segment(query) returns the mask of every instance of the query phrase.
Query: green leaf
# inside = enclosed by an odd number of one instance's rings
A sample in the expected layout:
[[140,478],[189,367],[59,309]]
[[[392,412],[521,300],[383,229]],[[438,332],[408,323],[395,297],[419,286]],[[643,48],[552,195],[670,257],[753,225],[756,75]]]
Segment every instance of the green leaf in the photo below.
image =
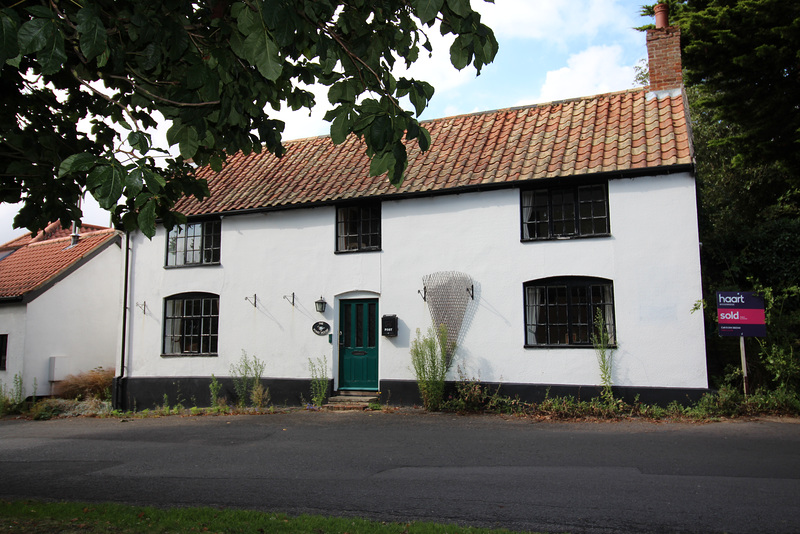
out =
[[137,131],[132,131],[128,136],[127,140],[131,147],[138,151],[144,155],[149,151],[150,147],[150,137],[148,133]]
[[352,122],[350,119],[348,110],[344,110],[336,116],[333,121],[330,128],[332,142],[336,145],[345,142],[350,132],[352,126]]
[[80,36],[79,44],[82,53],[88,61],[102,54],[107,49],[106,30],[101,20],[97,15],[95,11],[92,7],[84,7],[77,12],[77,29]]
[[156,227],[156,200],[150,199],[139,212],[137,219],[138,225],[144,235],[150,239],[155,235]]
[[451,63],[456,69],[461,70],[469,64],[470,56],[468,45],[464,36],[459,35],[454,41],[450,48]]
[[418,137],[418,142],[420,149],[424,152],[428,150],[431,144],[431,136],[429,131],[424,127],[420,126],[420,134]]
[[5,64],[7,59],[14,58],[19,54],[19,49],[17,41],[18,26],[16,21],[6,12],[0,10],[0,69]]
[[162,188],[166,185],[166,179],[160,175],[145,167],[143,171],[143,178],[145,183],[150,191],[154,193],[159,193]]
[[388,172],[393,166],[395,162],[394,157],[391,151],[380,153],[374,155],[370,163],[370,176],[379,176]]
[[39,18],[25,22],[20,28],[17,36],[20,53],[24,55],[30,54],[44,49],[50,38],[56,30],[53,21]]
[[468,16],[471,10],[469,0],[447,0],[447,4],[453,12],[462,17]]
[[42,74],[46,75],[53,74],[61,70],[62,66],[67,61],[67,56],[65,50],[64,40],[60,33],[56,31],[43,49],[38,52],[36,56],[36,60],[42,68]]
[[123,190],[123,172],[120,166],[115,162],[95,166],[89,174],[87,178],[87,187],[102,208],[109,210],[114,208]]
[[393,131],[393,126],[391,118],[387,115],[384,114],[376,116],[370,127],[369,132],[370,146],[373,150],[380,151],[388,144],[392,137]]
[[412,6],[415,12],[422,22],[426,24],[433,21],[442,8],[444,0],[412,0]]
[[213,154],[209,160],[209,165],[214,172],[220,172],[223,167],[223,158],[218,154]]
[[260,73],[267,79],[271,81],[277,80],[280,76],[282,72],[282,64],[278,52],[278,47],[270,38],[266,31],[261,30],[248,35],[243,44],[244,53],[246,54],[246,59],[256,66]]
[[193,126],[187,126],[181,130],[181,136],[178,143],[181,156],[185,159],[191,159],[196,153],[199,147],[199,141],[197,132]]
[[91,169],[95,165],[96,159],[94,155],[87,153],[76,153],[64,159],[59,167],[57,176],[59,179],[73,172],[85,172]]
[[167,143],[171,146],[177,144],[180,140],[183,131],[185,127],[178,118],[176,119],[167,131],[166,134]]
[[235,52],[254,65],[265,78],[271,81],[276,81],[282,72],[282,64],[279,54],[279,48],[270,37],[261,17],[249,8],[243,8],[238,12],[237,25],[240,32],[246,36],[240,46],[237,42],[238,51],[234,47]]
[[143,170],[140,166],[130,171],[125,177],[125,193],[127,197],[132,197],[137,195],[142,191],[144,183],[143,182]]

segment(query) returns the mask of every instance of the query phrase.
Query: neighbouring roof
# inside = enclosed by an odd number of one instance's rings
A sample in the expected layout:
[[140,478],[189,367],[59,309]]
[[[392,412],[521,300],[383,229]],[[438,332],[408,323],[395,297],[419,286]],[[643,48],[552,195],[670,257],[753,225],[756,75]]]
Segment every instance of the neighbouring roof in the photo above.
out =
[[684,98],[680,91],[649,93],[645,88],[544,104],[423,121],[432,138],[431,148],[423,154],[414,141],[409,147],[409,162],[404,182],[400,188],[391,187],[386,176],[369,177],[369,165],[362,142],[354,136],[336,147],[327,136],[285,142],[286,154],[280,159],[268,153],[232,156],[219,174],[205,167],[197,175],[208,180],[211,197],[202,202],[189,198],[181,200],[175,208],[187,215],[195,215],[305,206],[318,203],[398,194],[427,193],[465,188],[486,188],[532,180],[609,173],[668,171],[670,167],[691,167],[693,157]]
[[[0,299],[9,300],[21,300],[32,293],[37,294],[76,268],[119,238],[120,233],[112,229],[105,228],[80,235],[77,243],[73,247],[71,237],[54,237],[31,241],[24,245],[17,246],[15,250],[0,260]],[[23,236],[3,245],[0,249],[8,249]],[[82,229],[87,229],[89,225],[84,225]]]
[[[37,233],[27,233],[4,244],[0,245],[0,253],[10,250],[18,249],[31,243],[71,236],[72,228],[62,228],[60,221],[49,223],[45,229]],[[109,229],[106,227],[88,224],[82,224],[78,231],[81,234]]]

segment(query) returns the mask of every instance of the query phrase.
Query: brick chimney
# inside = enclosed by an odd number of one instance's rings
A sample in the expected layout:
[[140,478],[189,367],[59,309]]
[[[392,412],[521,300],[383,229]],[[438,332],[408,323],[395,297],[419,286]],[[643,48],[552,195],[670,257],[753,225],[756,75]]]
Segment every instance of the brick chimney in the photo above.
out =
[[669,26],[668,17],[668,5],[659,3],[655,8],[655,18],[656,28],[648,30],[646,38],[648,53],[650,88],[652,92],[681,88],[683,83],[681,59],[680,38],[680,28],[673,26]]

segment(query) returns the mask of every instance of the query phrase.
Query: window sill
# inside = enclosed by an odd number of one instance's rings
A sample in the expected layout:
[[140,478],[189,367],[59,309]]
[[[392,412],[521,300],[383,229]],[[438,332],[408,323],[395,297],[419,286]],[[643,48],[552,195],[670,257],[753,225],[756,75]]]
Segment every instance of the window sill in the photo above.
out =
[[581,235],[565,236],[556,236],[544,238],[522,238],[519,240],[523,243],[533,242],[562,241],[578,240],[583,239],[604,238],[608,238],[613,236],[609,233],[604,234]]
[[163,269],[178,269],[198,267],[208,267],[221,266],[221,262],[209,262],[205,263],[196,263],[180,265],[165,265]]
[[352,254],[363,253],[376,252],[380,252],[383,250],[380,248],[370,248],[368,249],[346,250],[337,250],[333,252],[336,254]]
[[218,357],[218,353],[178,353],[176,354],[161,354],[161,358],[185,358],[206,357]]
[[[590,349],[594,350],[594,346],[591,344],[536,344],[538,345],[525,344],[524,347],[526,349]],[[608,350],[613,350],[617,349],[617,345],[608,345]]]

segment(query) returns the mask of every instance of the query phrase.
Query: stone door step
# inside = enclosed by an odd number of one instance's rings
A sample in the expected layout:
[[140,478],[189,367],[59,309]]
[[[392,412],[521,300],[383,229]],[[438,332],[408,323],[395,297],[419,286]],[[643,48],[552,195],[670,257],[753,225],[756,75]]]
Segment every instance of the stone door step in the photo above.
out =
[[328,403],[322,406],[330,410],[362,410],[367,408],[370,403],[378,403],[380,398],[373,393],[353,392],[341,392],[337,395],[328,398]]

